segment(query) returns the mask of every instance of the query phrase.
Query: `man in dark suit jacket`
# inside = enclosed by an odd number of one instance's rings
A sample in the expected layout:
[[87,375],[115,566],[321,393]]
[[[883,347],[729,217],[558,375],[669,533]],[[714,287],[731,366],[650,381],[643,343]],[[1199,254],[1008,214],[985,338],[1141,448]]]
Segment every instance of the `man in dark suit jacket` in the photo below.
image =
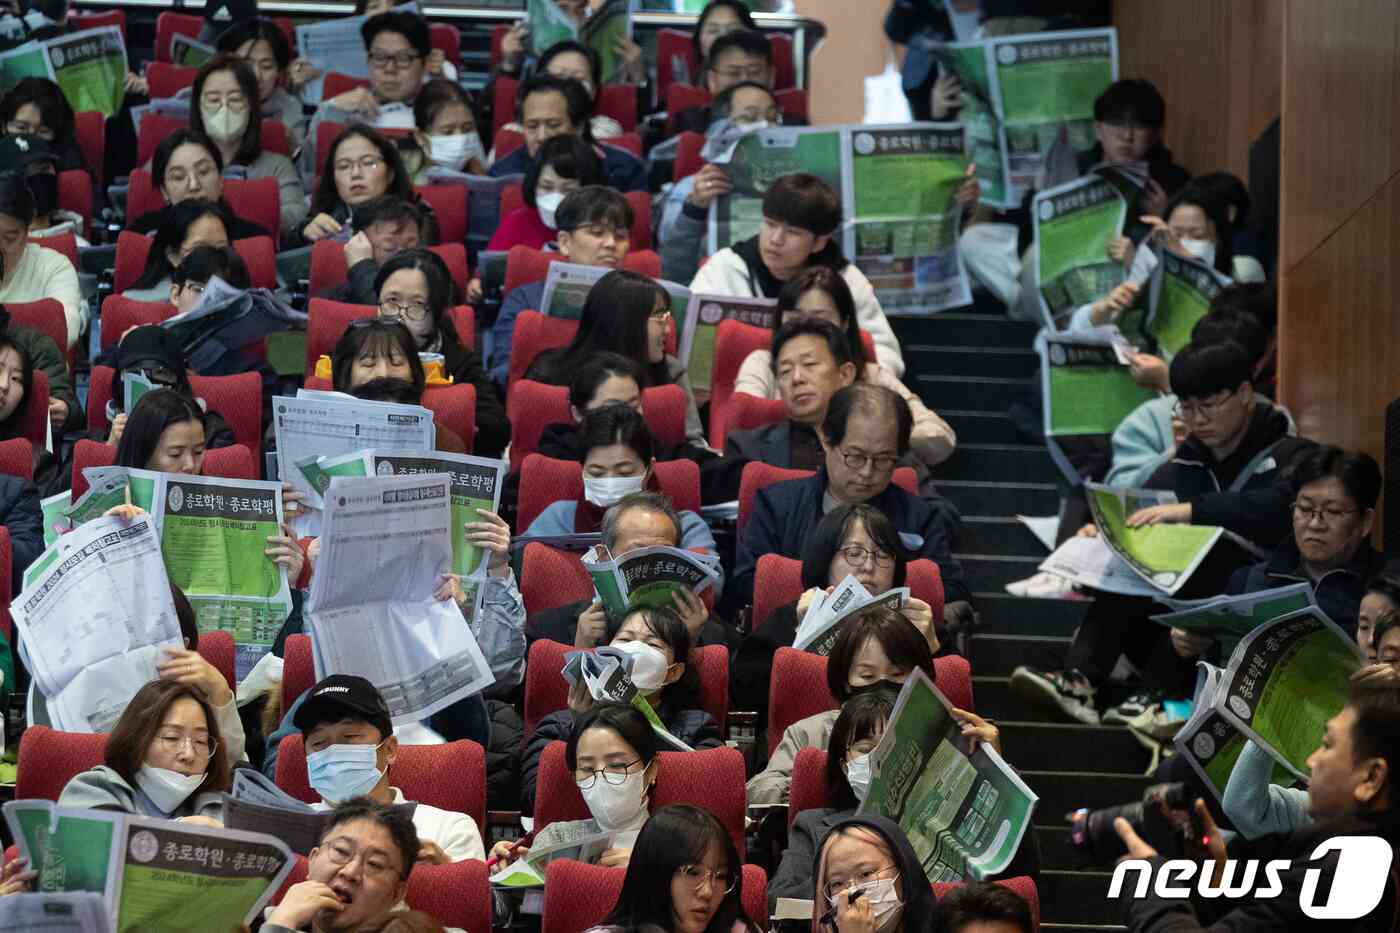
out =
[[957,510],[942,500],[934,502],[910,493],[891,483],[896,461],[908,450],[912,418],[906,401],[887,388],[856,382],[837,391],[828,404],[818,433],[824,456],[823,466],[811,477],[778,483],[759,491],[737,547],[736,568],[725,591],[751,603],[757,561],[763,554],[774,553],[796,559],[823,514],[839,504],[865,502],[881,510],[890,519],[912,557],[931,559],[939,566],[944,586],[945,621],[960,628],[972,616],[971,595],[961,567],[952,554],[958,529]]
[[835,393],[855,381],[858,372],[845,334],[833,324],[821,318],[802,318],[783,325],[774,340],[772,357],[787,415],[786,420],[748,430],[728,432],[725,444],[725,458],[739,457],[785,468],[816,470],[822,466],[825,458],[817,430]]

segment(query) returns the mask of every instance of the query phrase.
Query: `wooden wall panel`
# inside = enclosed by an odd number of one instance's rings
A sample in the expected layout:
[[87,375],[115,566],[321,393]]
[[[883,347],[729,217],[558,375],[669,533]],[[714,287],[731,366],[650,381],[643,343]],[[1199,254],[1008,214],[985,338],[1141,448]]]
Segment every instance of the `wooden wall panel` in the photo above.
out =
[[864,114],[864,77],[882,73],[888,56],[893,57],[894,49],[883,33],[884,15],[890,4],[873,0],[796,0],[797,13],[822,21],[827,34],[811,55],[809,79],[809,114],[812,125],[862,122]]
[[1195,173],[1227,169],[1247,181],[1249,144],[1280,114],[1283,15],[1279,0],[1176,0],[1170,4],[1154,0],[1115,0],[1114,21],[1119,33],[1121,76],[1153,80],[1168,102],[1166,141],[1178,161]]
[[1400,14],[1395,0],[1288,0],[1285,44],[1282,194],[1286,227],[1280,249],[1280,268],[1292,268],[1330,236],[1400,168],[1400,126],[1395,115],[1400,64],[1397,60],[1397,18]]

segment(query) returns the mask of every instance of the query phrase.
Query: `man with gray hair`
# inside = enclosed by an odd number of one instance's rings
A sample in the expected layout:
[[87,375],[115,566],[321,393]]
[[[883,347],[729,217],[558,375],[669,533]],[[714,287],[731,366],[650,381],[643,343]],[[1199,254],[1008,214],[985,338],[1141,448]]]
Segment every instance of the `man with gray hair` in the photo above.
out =
[[[625,496],[604,513],[601,529],[603,543],[615,557],[640,548],[656,546],[680,547],[681,521],[668,498],[658,492],[640,491]],[[537,613],[527,618],[525,630],[528,642],[547,639],[581,648],[593,648],[603,641],[608,619],[600,600],[592,599],[579,601]],[[728,644],[727,629],[710,616],[699,597],[689,593],[677,597],[675,609],[689,629],[696,645]]]

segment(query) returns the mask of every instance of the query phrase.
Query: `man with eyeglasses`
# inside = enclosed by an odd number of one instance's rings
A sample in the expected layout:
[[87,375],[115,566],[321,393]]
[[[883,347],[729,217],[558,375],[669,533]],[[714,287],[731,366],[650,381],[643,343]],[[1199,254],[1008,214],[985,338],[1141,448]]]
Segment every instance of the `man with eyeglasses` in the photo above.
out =
[[[616,269],[621,268],[630,250],[630,231],[635,218],[630,203],[614,189],[590,184],[567,195],[556,210],[557,244],[560,257],[571,263]],[[504,296],[499,313],[490,331],[485,352],[488,357],[490,377],[503,388],[507,383],[514,326],[521,310],[539,309],[542,302],[545,282],[539,280],[520,285]]]
[[738,541],[735,571],[726,589],[726,598],[736,607],[751,603],[757,560],[769,552],[800,560],[803,546],[825,513],[840,504],[868,503],[887,515],[912,558],[927,558],[939,565],[944,589],[944,621],[955,630],[973,622],[972,596],[952,551],[961,520],[954,506],[935,494],[914,495],[891,482],[896,464],[909,450],[913,416],[906,401],[888,388],[858,382],[841,388],[832,395],[817,433],[823,454],[822,464],[814,476],[777,483],[757,492],[747,525]]
[[382,128],[414,128],[413,104],[424,82],[427,59],[432,50],[429,26],[420,15],[404,11],[393,11],[370,17],[361,28],[361,34],[366,48],[369,84],[342,93],[322,102],[312,120],[303,149],[303,169],[318,170],[309,160],[314,159],[318,126],[323,122],[346,124],[363,123]]
[[277,906],[268,909],[262,933],[352,933],[401,903],[407,892],[409,876],[420,842],[413,823],[392,807],[361,796],[336,808],[318,846],[308,855],[307,879],[290,887]]
[[[328,676],[311,689],[293,715],[293,724],[303,735],[309,784],[323,799],[313,807],[324,810],[362,796],[386,807],[406,803],[402,790],[390,785],[388,772],[397,757],[399,748],[386,703],[377,689],[363,677],[339,674]],[[439,809],[420,802],[414,807],[412,819],[419,841],[411,859],[436,864],[484,858],[483,842],[475,823],[466,814]]]
[[[1293,489],[1287,470],[1312,444],[1295,436],[1288,415],[1255,395],[1251,381],[1254,359],[1242,345],[1230,340],[1209,344],[1191,343],[1171,361],[1170,380],[1186,435],[1172,457],[1155,471],[1145,488],[1172,491],[1178,502],[1141,509],[1126,519],[1130,528],[1177,522],[1222,527],[1259,553],[1271,550],[1289,533]],[[1149,599],[1095,591],[1094,600],[1073,640],[1064,670],[1045,670],[1024,666],[1012,671],[1011,686],[1016,695],[1063,720],[1098,724],[1097,694],[1124,656],[1141,675],[1140,683],[1126,699],[1102,715],[1102,722],[1125,724],[1161,699],[1192,695],[1196,658],[1212,647],[1210,639],[1151,623],[1154,603]],[[1202,598],[1223,593],[1233,573],[1253,560],[1252,553],[1229,538],[1221,539],[1176,596],[1181,599]],[[1080,534],[1096,535],[1094,525],[1086,525]]]
[[1285,537],[1267,560],[1237,571],[1231,579],[1229,593],[1248,593],[1304,582],[1313,587],[1314,597],[1327,616],[1354,637],[1366,582],[1384,567],[1384,558],[1369,542],[1382,480],[1380,468],[1369,454],[1348,452],[1333,446],[1322,446],[1309,451],[1295,464],[1293,478],[1298,490],[1291,506],[1292,534]]
[[417,247],[424,241],[424,214],[416,205],[394,195],[383,195],[355,208],[352,226],[357,232],[346,244],[344,250],[347,273],[346,280],[322,296],[332,300],[355,304],[373,305],[379,303],[375,282],[381,265],[402,251]]
[[[715,40],[707,57],[705,74],[706,86],[712,97],[717,98],[731,87],[747,82],[772,89],[775,73],[771,43],[762,33],[751,30],[737,30],[726,34]],[[686,109],[676,116],[674,125],[676,133],[688,131],[704,133],[713,121],[712,104]]]

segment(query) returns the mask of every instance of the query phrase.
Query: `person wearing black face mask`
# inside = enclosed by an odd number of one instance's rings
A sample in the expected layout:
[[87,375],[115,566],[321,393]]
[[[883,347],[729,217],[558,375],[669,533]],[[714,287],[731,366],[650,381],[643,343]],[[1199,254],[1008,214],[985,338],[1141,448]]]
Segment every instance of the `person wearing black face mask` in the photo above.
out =
[[7,168],[23,175],[34,202],[35,214],[29,233],[31,237],[51,237],[71,232],[76,236],[78,246],[83,247],[90,245],[83,236],[84,218],[77,213],[61,209],[58,204],[58,168],[59,156],[50,143],[37,136],[0,136],[0,167]]

